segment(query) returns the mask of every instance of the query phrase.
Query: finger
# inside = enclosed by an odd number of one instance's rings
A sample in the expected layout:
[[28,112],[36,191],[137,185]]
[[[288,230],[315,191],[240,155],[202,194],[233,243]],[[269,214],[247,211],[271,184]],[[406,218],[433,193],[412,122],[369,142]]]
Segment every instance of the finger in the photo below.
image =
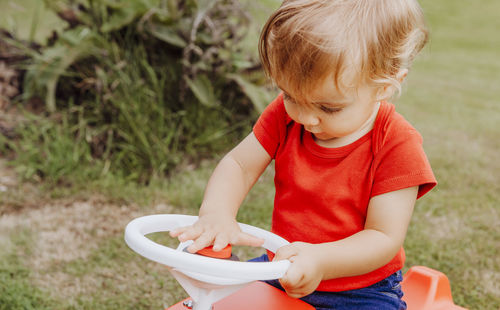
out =
[[291,287],[296,288],[303,284],[300,282],[303,280],[304,276],[303,272],[293,264],[292,264],[283,277],[283,281],[287,286]]
[[292,298],[301,298],[309,294],[299,291],[285,290],[288,296]]
[[291,279],[287,277],[282,277],[284,278],[279,279],[279,281],[282,286],[290,297],[297,298],[303,297],[303,296],[307,295],[306,290],[306,285],[301,285],[299,281],[298,284],[295,279]]
[[296,288],[289,282],[288,278],[285,276],[278,280],[283,288],[287,294],[288,295],[291,297],[295,298],[299,298]]
[[233,241],[232,239],[232,244],[246,246],[253,246],[255,247],[262,246],[265,241],[265,240],[246,233],[240,232]]
[[182,226],[184,227],[179,227],[174,229],[169,232],[169,235],[174,238],[178,237],[181,234],[187,230],[187,229],[191,227],[192,226]]
[[204,230],[200,227],[195,225],[187,227],[178,237],[179,241],[184,242],[190,240],[195,240],[199,238],[204,232]]
[[195,253],[204,248],[212,244],[213,244],[214,238],[214,234],[206,232],[202,234],[194,241],[194,243],[190,245],[187,249],[190,253]]
[[288,245],[281,247],[277,250],[273,259],[273,261],[277,261],[281,260],[288,259],[296,255],[297,255],[297,251],[294,246],[290,244],[291,245]]
[[295,298],[301,298],[310,294],[315,291],[308,285],[306,284],[299,287],[291,288],[290,287],[288,291],[286,291],[288,296]]
[[229,239],[226,234],[218,234],[215,238],[215,240],[213,244],[213,251],[217,252],[222,250],[223,249],[228,245],[229,241]]

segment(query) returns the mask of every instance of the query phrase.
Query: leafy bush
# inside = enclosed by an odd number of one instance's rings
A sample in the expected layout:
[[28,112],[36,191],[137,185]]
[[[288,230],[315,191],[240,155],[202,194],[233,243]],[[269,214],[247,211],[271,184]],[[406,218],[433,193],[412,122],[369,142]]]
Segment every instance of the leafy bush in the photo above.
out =
[[[115,171],[143,180],[148,180],[150,176],[166,174],[184,160],[193,161],[209,156],[233,143],[248,131],[257,114],[270,99],[269,92],[260,85],[264,80],[254,52],[243,50],[241,42],[245,38],[251,19],[237,0],[45,0],[47,6],[68,22],[68,27],[51,39],[49,44],[38,51],[27,50],[32,59],[26,66],[23,98],[27,100],[36,96],[44,98],[48,120],[27,122],[19,130],[26,139],[15,145],[10,144],[20,155],[17,161],[23,161],[28,175],[36,174],[56,178],[62,177],[72,170],[75,164],[103,165],[102,172]],[[57,156],[52,166],[48,149],[60,146],[60,155],[67,153],[74,156]],[[46,125],[60,127],[38,130],[41,121]],[[74,143],[72,150],[65,150],[71,136]],[[39,148],[41,152],[28,156],[30,149]],[[29,162],[43,164],[29,166]],[[57,135],[61,128],[66,131]],[[52,139],[61,139],[60,143]]]

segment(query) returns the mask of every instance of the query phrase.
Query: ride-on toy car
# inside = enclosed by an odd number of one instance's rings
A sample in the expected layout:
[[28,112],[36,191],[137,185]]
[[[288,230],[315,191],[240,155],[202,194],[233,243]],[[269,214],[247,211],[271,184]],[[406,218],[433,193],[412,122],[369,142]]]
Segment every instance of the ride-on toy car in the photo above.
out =
[[[132,250],[149,259],[165,265],[189,295],[190,297],[166,309],[169,310],[184,310],[188,309],[201,310],[249,310],[253,309],[266,310],[315,310],[312,306],[298,299],[289,298],[284,292],[257,280],[267,280],[280,278],[285,274],[291,263],[287,260],[272,262],[239,262],[231,259],[230,247],[221,252],[213,252],[209,249],[199,252],[200,255],[189,253],[183,250],[193,241],[181,242],[175,250],[149,240],[145,235],[157,232],[166,232],[182,226],[191,225],[197,220],[196,216],[168,214],[146,216],[134,219],[127,226],[125,232],[125,241]],[[405,275],[402,285],[405,295],[403,299],[407,302],[409,310],[456,310],[465,309],[453,304],[448,280],[444,274],[429,268],[420,266],[411,268]],[[264,239],[263,248],[274,252],[280,247],[289,243],[286,240],[272,233],[256,227],[239,223],[242,231]]]

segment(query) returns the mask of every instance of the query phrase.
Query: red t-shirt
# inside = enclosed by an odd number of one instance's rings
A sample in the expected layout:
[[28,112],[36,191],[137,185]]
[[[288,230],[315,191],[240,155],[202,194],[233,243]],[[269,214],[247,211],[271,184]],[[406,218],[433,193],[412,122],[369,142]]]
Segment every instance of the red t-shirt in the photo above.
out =
[[[281,94],[263,112],[253,129],[255,136],[275,162],[275,185],[276,189],[271,231],[291,242],[301,241],[315,244],[340,240],[356,233],[364,229],[369,200],[374,196],[414,186],[419,186],[418,197],[423,195],[436,185],[436,181],[422,146],[422,137],[395,109],[391,103],[382,102],[372,130],[356,141],[348,145],[336,148],[327,148],[317,145],[311,133],[305,131],[302,125],[295,122],[286,114]],[[399,252],[388,264],[364,275],[332,279],[321,282],[317,290],[322,291],[342,291],[365,287],[382,280],[403,267],[405,257],[402,247]]]

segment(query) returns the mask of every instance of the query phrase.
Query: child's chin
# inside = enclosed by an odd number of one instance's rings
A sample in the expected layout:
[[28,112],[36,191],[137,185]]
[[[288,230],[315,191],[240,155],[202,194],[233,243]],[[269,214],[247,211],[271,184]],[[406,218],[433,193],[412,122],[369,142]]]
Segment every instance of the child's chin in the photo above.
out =
[[324,133],[313,133],[313,135],[316,140],[327,141],[328,141],[336,138],[332,136]]

